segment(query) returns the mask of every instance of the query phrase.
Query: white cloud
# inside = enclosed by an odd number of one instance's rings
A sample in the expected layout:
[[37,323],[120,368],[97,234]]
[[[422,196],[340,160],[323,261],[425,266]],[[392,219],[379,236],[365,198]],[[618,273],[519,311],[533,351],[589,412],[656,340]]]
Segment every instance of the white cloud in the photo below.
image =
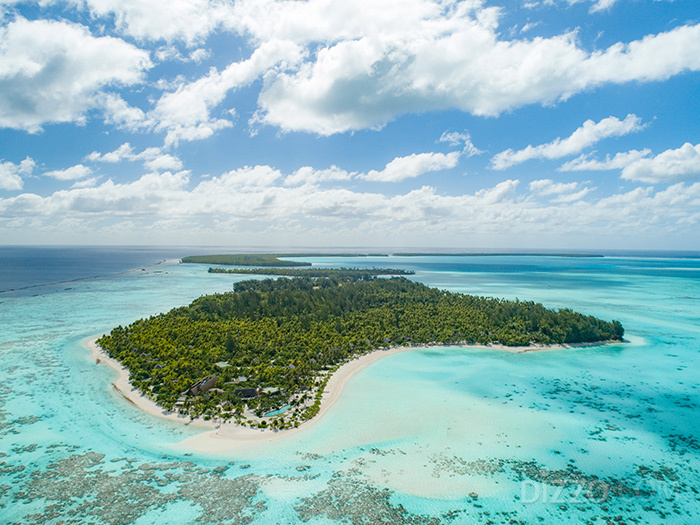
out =
[[688,180],[700,177],[700,144],[693,146],[690,142],[677,149],[669,149],[651,158],[651,149],[637,150],[617,153],[614,157],[606,156],[605,160],[601,161],[583,155],[561,166],[558,171],[620,170],[622,179],[651,183],[664,183]]
[[210,53],[207,49],[199,48],[190,51],[187,56],[183,56],[179,49],[174,45],[169,44],[157,48],[154,52],[154,56],[159,62],[174,61],[186,62],[191,61],[199,64],[206,59],[210,57]]
[[104,154],[94,151],[84,158],[92,162],[117,163],[124,160],[129,161],[143,161],[146,168],[151,171],[177,171],[181,170],[183,165],[181,160],[177,157],[171,154],[162,153],[161,148],[152,147],[144,149],[141,153],[135,153],[131,144],[127,142],[118,147],[116,150]]
[[137,131],[150,128],[151,124],[148,120],[144,111],[139,108],[131,106],[118,95],[111,93],[102,93],[97,98],[99,104],[103,111],[105,123],[112,124],[121,129],[125,129],[129,131]]
[[201,191],[208,192],[210,188],[216,188],[215,192],[221,190],[227,192],[236,191],[242,189],[250,189],[266,187],[270,186],[282,176],[279,171],[268,166],[247,166],[223,174],[219,177],[214,177],[209,180],[201,182],[197,189]]
[[476,192],[475,197],[487,204],[493,205],[494,204],[499,204],[505,202],[509,197],[513,195],[519,184],[519,180],[507,180],[497,184],[495,187]]
[[445,131],[438,140],[438,142],[445,142],[455,147],[464,145],[462,154],[468,157],[482,154],[484,152],[473,145],[470,133],[466,132],[462,133]]
[[[209,51],[193,46],[217,30],[235,31],[254,50],[249,58],[210,73],[161,96],[152,109],[133,106],[107,87],[137,84],[153,65],[147,52],[116,38],[91,36],[85,27],[64,22],[30,21],[18,17],[1,29],[0,40],[5,44],[0,59],[0,126],[38,131],[45,122],[83,122],[89,109],[103,109],[105,121],[127,130],[166,132],[166,145],[206,138],[231,125],[230,108],[220,107],[230,92],[262,78],[257,110],[249,124],[277,126],[284,131],[305,131],[326,135],[382,126],[402,114],[453,109],[490,117],[529,104],[551,104],[605,84],[662,80],[685,71],[700,71],[700,24],[683,26],[595,52],[582,48],[575,32],[550,37],[510,38],[498,27],[502,8],[486,6],[485,0],[471,0],[457,3],[434,0],[360,0],[344,5],[326,0],[293,1],[289,0],[175,0],[165,9],[155,3],[132,0],[71,0],[73,5],[88,8],[96,21],[109,29],[112,19],[118,30],[140,41],[165,41],[154,53],[162,60],[203,60]],[[192,51],[185,52],[174,45],[184,41]]]
[[146,161],[144,164],[149,170],[158,172],[171,170],[176,172],[182,168],[182,161],[178,158],[169,154],[163,154]]
[[18,164],[15,164],[11,162],[0,162],[0,189],[9,190],[21,190],[23,186],[22,174],[30,175],[36,166],[35,162],[32,158],[28,157]]
[[134,153],[133,147],[128,142],[123,144],[113,151],[104,154],[94,151],[87,156],[86,159],[95,162],[118,163],[125,159],[130,160],[134,160],[138,157]]
[[71,185],[71,189],[82,188],[90,188],[94,187],[99,179],[99,177],[92,177],[88,179],[78,180]]
[[541,180],[537,180],[530,182],[529,189],[533,192],[543,195],[550,195],[554,194],[558,195],[564,193],[569,193],[578,189],[579,187],[579,182],[563,183],[556,183],[550,179],[543,179]]
[[210,53],[207,49],[199,48],[190,52],[188,59],[198,64],[210,57]]
[[542,22],[535,22],[533,23],[526,23],[520,30],[520,34],[525,33],[531,30],[540,25],[541,25]]
[[511,149],[506,150],[495,155],[489,165],[491,169],[502,170],[525,161],[538,158],[555,159],[580,152],[584,149],[593,145],[605,138],[625,135],[643,129],[640,118],[631,114],[621,121],[615,117],[604,118],[598,124],[589,119],[566,139],[558,138],[552,142],[536,146],[529,145],[523,149],[515,151]]
[[591,192],[596,188],[583,187],[583,184],[579,182],[572,182],[566,183],[560,182],[556,182],[550,179],[543,179],[530,182],[529,187],[530,191],[535,195],[550,197],[551,202],[556,203],[571,203],[580,200]]
[[618,0],[567,0],[568,4],[571,5],[584,2],[591,1],[593,5],[591,6],[590,11],[592,13],[600,12],[605,10],[609,10]]
[[613,170],[622,169],[637,160],[644,158],[651,154],[651,149],[645,149],[643,150],[631,150],[627,152],[616,153],[614,157],[606,156],[605,160],[601,161],[594,159],[590,159],[590,154],[583,154],[575,159],[564,164],[557,171],[583,171],[606,170]]
[[[327,1],[292,2],[267,0],[255,3],[244,1],[236,4],[244,29],[259,43],[274,38],[286,38],[309,49],[305,61],[296,66],[271,72],[258,100],[260,109],[253,122],[276,126],[286,131],[307,131],[325,135],[366,128],[378,128],[402,114],[455,108],[477,115],[492,115],[533,103],[552,104],[601,85],[637,81],[663,80],[686,70],[700,71],[700,25],[684,26],[628,43],[619,43],[600,51],[589,52],[581,47],[574,32],[556,36],[506,40],[498,30],[499,10],[476,0],[445,7],[437,2],[414,0],[400,6],[392,2],[362,2],[354,9],[332,11]],[[669,57],[668,49],[677,50]]]
[[142,80],[144,72],[152,66],[147,53],[130,44],[112,37],[93,37],[85,27],[72,23],[42,20],[30,21],[17,16],[13,21],[0,28],[0,122],[0,126],[38,132],[45,123],[82,121],[89,109],[99,106],[104,99],[103,89],[113,85],[132,85]]
[[584,188],[574,193],[563,194],[559,195],[552,200],[552,202],[563,203],[569,203],[581,200],[585,196],[596,188]]
[[386,165],[384,169],[380,171],[372,170],[365,174],[358,175],[358,178],[372,181],[389,182],[397,182],[409,178],[417,177],[428,172],[437,171],[454,168],[457,164],[460,156],[460,152],[452,152],[447,154],[439,153],[430,153],[412,154],[408,156],[396,158]]
[[231,121],[224,119],[212,119],[195,124],[183,125],[173,121],[172,118],[160,123],[158,127],[162,129],[167,129],[167,134],[164,143],[165,147],[177,146],[182,141],[190,142],[188,141],[204,140],[214,135],[216,132],[234,126]]
[[211,116],[211,110],[220,104],[231,90],[245,86],[281,62],[296,62],[301,58],[300,48],[291,42],[281,41],[272,41],[264,44],[254,51],[249,59],[231,64],[221,72],[212,68],[208,75],[190,83],[180,85],[176,91],[163,94],[148,117],[157,131],[167,131],[166,145],[176,144],[181,140],[191,141],[207,138],[217,131],[232,126],[231,121]]
[[653,183],[673,182],[692,179],[700,177],[700,143],[694,146],[686,142],[682,147],[665,151],[652,158],[641,158],[632,162],[623,168],[621,175],[623,179]]
[[334,165],[328,169],[322,170],[317,170],[311,167],[307,166],[300,168],[290,175],[285,178],[284,185],[291,186],[305,184],[316,184],[321,182],[349,180],[354,174],[341,169]]
[[[135,236],[144,241],[153,236],[170,241],[232,238],[246,233],[248,242],[274,239],[296,242],[322,239],[336,245],[351,239],[385,243],[432,244],[477,239],[487,242],[536,241],[556,237],[580,242],[584,237],[619,248],[621,238],[643,239],[650,235],[698,240],[697,219],[700,209],[700,184],[675,184],[660,192],[648,187],[599,199],[582,199],[592,191],[581,183],[577,186],[549,181],[537,182],[521,190],[518,180],[507,180],[469,194],[447,195],[427,186],[394,196],[307,184],[286,187],[284,175],[268,165],[240,168],[190,186],[189,173],[150,173],[133,182],[120,184],[109,180],[96,186],[57,191],[45,197],[28,193],[0,200],[0,230],[6,239],[13,225],[34,233],[46,231],[68,235],[83,231],[90,235],[118,234],[120,240]],[[546,202],[541,202],[542,192],[548,193]]]
[[162,40],[169,41],[180,40],[190,45],[194,45],[210,34],[231,16],[230,3],[222,0],[168,0],[167,7],[157,2],[134,0],[70,0],[80,7],[86,5],[94,16],[105,18],[113,16],[116,27],[121,32],[140,40]]
[[79,164],[63,170],[54,170],[46,172],[42,175],[64,181],[81,179],[93,173],[89,167]]

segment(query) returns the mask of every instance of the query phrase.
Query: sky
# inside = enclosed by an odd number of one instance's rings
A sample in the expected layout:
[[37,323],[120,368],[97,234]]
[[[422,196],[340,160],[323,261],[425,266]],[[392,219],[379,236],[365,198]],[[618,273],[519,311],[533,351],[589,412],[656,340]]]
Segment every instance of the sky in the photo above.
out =
[[696,0],[193,0],[0,0],[0,244],[72,244],[261,246],[591,250],[596,249],[700,250],[700,2]]

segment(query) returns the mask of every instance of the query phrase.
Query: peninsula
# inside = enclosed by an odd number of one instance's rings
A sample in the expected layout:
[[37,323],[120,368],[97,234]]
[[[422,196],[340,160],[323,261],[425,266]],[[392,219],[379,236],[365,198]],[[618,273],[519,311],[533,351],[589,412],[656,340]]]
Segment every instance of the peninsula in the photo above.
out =
[[325,387],[334,372],[345,363],[379,349],[436,344],[491,344],[520,347],[621,341],[624,331],[619,321],[607,322],[566,309],[552,311],[537,303],[486,298],[444,291],[400,277],[378,278],[372,275],[337,274],[244,281],[236,283],[233,292],[200,297],[188,305],[113,330],[96,341],[102,349],[128,369],[131,384],[164,409],[194,418],[219,419],[259,428],[292,429],[318,414]]

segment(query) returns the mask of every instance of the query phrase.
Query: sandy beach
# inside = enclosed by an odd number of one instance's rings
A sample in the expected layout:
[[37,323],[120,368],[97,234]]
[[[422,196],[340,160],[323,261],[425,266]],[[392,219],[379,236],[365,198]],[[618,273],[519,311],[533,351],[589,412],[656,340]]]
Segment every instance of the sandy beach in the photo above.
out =
[[[234,422],[208,421],[201,418],[190,419],[190,417],[166,411],[131,385],[128,370],[117,361],[108,356],[96,343],[96,338],[90,338],[83,341],[84,346],[89,350],[97,365],[104,364],[117,372],[117,377],[112,383],[114,390],[127,401],[151,415],[203,428],[203,432],[182,442],[180,447],[205,453],[219,453],[235,448],[235,443],[270,441],[291,435],[309,427],[321,419],[337,400],[348,380],[365,367],[387,356],[402,352],[446,345],[437,344],[429,345],[403,346],[377,350],[360,356],[344,364],[331,376],[323,393],[319,412],[316,416],[295,428],[286,430],[256,429],[239,425]],[[484,345],[462,344],[448,345],[457,347],[488,349],[520,354],[587,346],[597,346],[610,343],[604,342],[565,345],[535,345],[524,347],[511,347],[500,345]]]

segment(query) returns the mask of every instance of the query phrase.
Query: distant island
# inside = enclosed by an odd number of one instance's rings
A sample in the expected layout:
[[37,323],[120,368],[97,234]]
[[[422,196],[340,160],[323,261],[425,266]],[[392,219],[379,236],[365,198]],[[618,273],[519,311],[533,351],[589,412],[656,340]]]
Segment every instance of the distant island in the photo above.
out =
[[311,262],[290,261],[282,259],[298,258],[342,257],[346,258],[355,257],[387,257],[391,256],[400,257],[418,257],[422,256],[461,257],[507,256],[528,257],[535,257],[540,256],[570,258],[599,258],[604,256],[595,254],[557,253],[479,253],[457,252],[452,253],[446,252],[397,252],[392,254],[380,253],[370,253],[366,254],[358,253],[288,253],[266,254],[227,254],[192,256],[182,257],[181,263],[212,264],[238,266],[275,267],[304,267],[312,266]]
[[337,257],[388,257],[388,254],[377,254],[379,253],[370,254],[334,253],[326,254],[320,253],[282,253],[278,254],[228,254],[189,256],[181,258],[181,263],[210,264],[244,266],[271,267],[290,267],[311,266],[312,264],[308,262],[288,261],[282,260],[282,258]]
[[280,255],[270,254],[223,254],[219,255],[188,256],[181,259],[181,263],[208,264],[267,267],[294,267],[311,266],[311,263],[306,262],[286,261],[279,259]]
[[340,270],[322,275],[236,282],[233,292],[203,296],[184,307],[118,327],[96,341],[102,349],[128,369],[131,384],[168,411],[206,419],[219,418],[258,428],[291,429],[314,417],[320,409],[321,398],[329,378],[342,364],[381,348],[432,344],[498,344],[508,346],[551,345],[621,341],[625,330],[618,321],[607,322],[566,309],[554,311],[534,302],[500,300],[449,292],[417,283],[402,277],[383,278],[372,275],[353,275]]
[[414,275],[415,271],[392,268],[373,268],[369,269],[355,268],[301,268],[241,268],[231,269],[215,268],[209,267],[208,273],[221,273],[255,275],[270,275],[292,277],[334,277],[341,280],[368,280],[368,278],[375,276],[387,276]]

